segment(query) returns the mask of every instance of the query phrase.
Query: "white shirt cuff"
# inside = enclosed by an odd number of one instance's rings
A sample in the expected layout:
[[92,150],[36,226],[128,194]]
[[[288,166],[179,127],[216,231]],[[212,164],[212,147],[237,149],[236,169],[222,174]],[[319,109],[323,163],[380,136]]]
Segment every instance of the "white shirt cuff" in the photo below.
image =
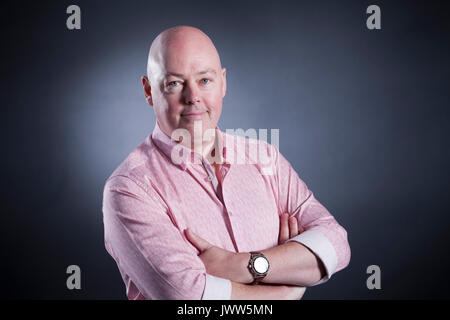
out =
[[312,285],[313,286],[323,283],[329,280],[332,275],[335,271],[337,266],[337,255],[335,249],[331,243],[323,234],[318,231],[312,230],[308,230],[292,238],[287,240],[286,242],[293,241],[299,242],[310,249],[322,262],[324,266],[326,271],[326,275],[318,282]]
[[230,280],[221,278],[206,274],[206,282],[204,292],[201,300],[230,300],[231,296],[231,289],[232,289]]

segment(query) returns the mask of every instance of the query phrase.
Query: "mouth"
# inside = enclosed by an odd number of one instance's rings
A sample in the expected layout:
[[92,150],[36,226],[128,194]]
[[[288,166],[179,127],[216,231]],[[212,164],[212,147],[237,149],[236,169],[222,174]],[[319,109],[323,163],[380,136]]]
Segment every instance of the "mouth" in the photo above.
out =
[[191,112],[193,113],[189,113],[181,114],[181,117],[188,119],[201,119],[202,117],[206,112]]

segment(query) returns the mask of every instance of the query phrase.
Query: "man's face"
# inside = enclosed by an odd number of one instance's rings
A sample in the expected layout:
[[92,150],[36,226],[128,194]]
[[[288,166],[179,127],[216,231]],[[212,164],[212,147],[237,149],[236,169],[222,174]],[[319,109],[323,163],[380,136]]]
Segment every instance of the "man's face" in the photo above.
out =
[[187,129],[193,138],[194,130],[194,122],[201,121],[203,131],[215,128],[221,115],[222,107],[222,101],[226,91],[226,70],[221,68],[219,59],[214,47],[208,42],[194,35],[193,38],[185,37],[171,42],[162,48],[152,68],[153,72],[151,76],[151,99],[148,103],[153,104],[158,121],[163,132],[170,136],[175,129],[182,128]]

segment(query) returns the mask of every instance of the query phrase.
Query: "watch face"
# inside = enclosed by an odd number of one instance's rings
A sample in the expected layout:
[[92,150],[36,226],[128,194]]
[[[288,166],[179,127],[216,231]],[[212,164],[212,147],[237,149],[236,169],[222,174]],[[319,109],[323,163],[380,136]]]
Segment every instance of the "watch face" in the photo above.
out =
[[261,274],[262,274],[268,271],[269,264],[268,263],[267,259],[263,257],[258,257],[254,260],[254,264],[253,264],[255,271]]

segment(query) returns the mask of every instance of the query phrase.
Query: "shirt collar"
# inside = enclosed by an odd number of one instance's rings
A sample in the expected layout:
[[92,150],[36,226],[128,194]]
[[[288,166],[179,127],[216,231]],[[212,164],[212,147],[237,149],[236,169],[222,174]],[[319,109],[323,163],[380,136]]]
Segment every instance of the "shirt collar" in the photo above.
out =
[[[206,159],[201,155],[182,145],[179,146],[183,149],[183,151],[180,156],[181,160],[179,164],[176,163],[171,160],[172,149],[180,143],[172,139],[162,131],[157,121],[156,121],[154,129],[150,138],[157,147],[174,165],[178,165],[181,169],[185,170],[188,162],[193,162],[194,157],[198,157],[200,160],[201,158],[203,163],[204,161],[211,164],[211,166],[214,162],[221,164],[226,163],[226,147],[224,142],[225,136],[223,132],[216,125],[215,132],[216,132],[215,139],[216,139],[215,144],[216,148],[213,148],[210,156]],[[215,150],[222,150],[216,158],[215,156]]]

